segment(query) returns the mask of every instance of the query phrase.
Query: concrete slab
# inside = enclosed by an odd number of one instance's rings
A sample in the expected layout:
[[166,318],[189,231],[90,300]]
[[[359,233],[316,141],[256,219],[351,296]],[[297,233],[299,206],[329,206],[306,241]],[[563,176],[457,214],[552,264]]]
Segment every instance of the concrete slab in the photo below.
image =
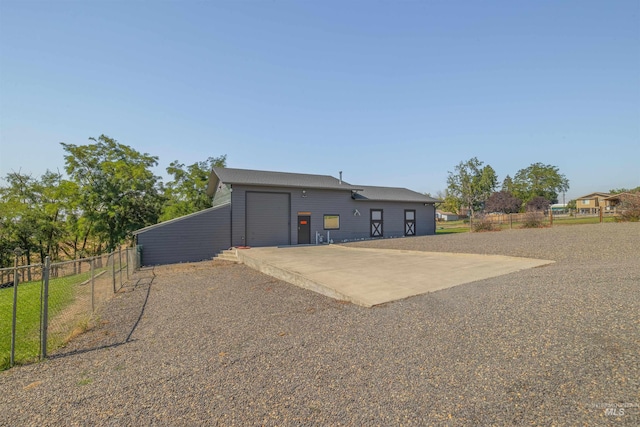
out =
[[550,264],[555,261],[505,256],[426,252],[383,249],[355,248],[336,245],[306,246],[255,248],[237,250],[239,260],[249,266],[274,277],[333,298],[349,301],[365,307],[370,307],[384,303],[518,271]]

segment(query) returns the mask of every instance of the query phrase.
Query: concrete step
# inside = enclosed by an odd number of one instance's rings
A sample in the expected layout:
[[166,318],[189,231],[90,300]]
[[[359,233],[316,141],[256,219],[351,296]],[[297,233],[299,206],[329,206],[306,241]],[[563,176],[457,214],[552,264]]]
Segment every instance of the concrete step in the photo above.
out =
[[238,263],[239,261],[237,256],[236,249],[232,248],[233,249],[224,250],[214,256],[214,260],[220,260],[234,262]]

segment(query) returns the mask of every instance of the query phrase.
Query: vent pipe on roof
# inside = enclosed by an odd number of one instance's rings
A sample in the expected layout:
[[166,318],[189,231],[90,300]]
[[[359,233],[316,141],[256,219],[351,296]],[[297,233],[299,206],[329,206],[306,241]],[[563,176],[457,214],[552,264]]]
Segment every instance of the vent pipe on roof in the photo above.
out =
[[344,172],[340,171],[339,172],[339,184],[342,184],[342,173]]

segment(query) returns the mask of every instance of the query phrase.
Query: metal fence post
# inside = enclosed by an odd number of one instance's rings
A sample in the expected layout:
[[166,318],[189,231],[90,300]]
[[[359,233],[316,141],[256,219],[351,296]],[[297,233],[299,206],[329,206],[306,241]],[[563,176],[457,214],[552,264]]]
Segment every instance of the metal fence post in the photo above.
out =
[[15,350],[16,332],[17,310],[17,293],[19,281],[18,274],[18,259],[22,252],[21,248],[15,248],[14,251],[15,258],[14,265],[14,287],[13,298],[12,321],[11,346],[10,353],[10,367],[13,367],[15,363]]
[[50,258],[48,255],[45,259],[45,263],[43,269],[43,290],[42,313],[41,336],[41,360],[47,358],[48,320],[48,308],[49,288],[50,266]]
[[127,247],[125,250],[125,255],[127,269],[126,267],[127,282],[130,278],[130,274],[129,271],[130,262],[131,260],[129,248]]
[[116,287],[115,262],[115,252],[112,252],[110,255],[112,262],[112,278],[113,292],[115,295],[116,291]]
[[95,257],[90,258],[91,290],[91,303],[92,313],[95,312],[95,272],[94,268],[95,261]]
[[119,264],[119,273],[120,283],[120,287],[121,289],[123,285],[122,274],[122,258],[121,247],[118,248]]

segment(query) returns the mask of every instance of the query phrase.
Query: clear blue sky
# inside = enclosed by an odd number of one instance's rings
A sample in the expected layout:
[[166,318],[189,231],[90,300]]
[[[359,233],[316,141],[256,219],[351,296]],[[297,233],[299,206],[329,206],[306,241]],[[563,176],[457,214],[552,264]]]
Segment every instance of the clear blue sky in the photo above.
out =
[[342,169],[346,181],[357,184],[399,186],[432,193],[445,189],[447,174],[457,163],[475,156],[495,168],[500,180],[535,162],[556,165],[572,184],[567,198],[617,187],[640,186],[640,1],[210,1],[0,1],[0,176],[17,169],[38,176],[47,170],[65,169],[60,142],[85,145],[88,137],[105,134],[138,150],[160,157],[156,173],[167,179],[165,169],[173,159],[188,164],[227,153],[229,167],[336,175]]

